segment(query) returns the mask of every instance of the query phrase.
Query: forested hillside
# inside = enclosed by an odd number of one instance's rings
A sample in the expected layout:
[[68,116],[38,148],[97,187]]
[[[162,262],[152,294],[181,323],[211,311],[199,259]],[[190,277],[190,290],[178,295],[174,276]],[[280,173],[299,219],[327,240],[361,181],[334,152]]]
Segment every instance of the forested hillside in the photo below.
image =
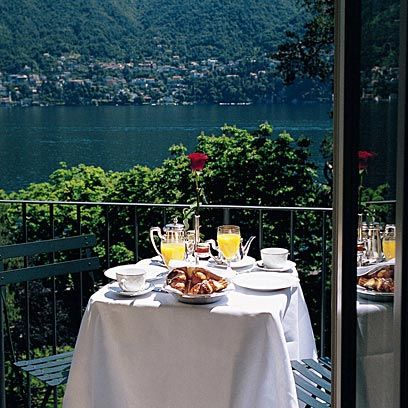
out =
[[163,61],[170,55],[178,54],[188,60],[214,57],[223,60],[236,59],[271,51],[284,39],[286,30],[299,31],[305,18],[297,0],[92,0],[1,0],[0,8],[0,69],[9,71],[16,70],[24,64],[34,65],[41,64],[44,52],[55,55],[73,51],[79,53],[85,57],[92,57],[124,60],[148,57]]

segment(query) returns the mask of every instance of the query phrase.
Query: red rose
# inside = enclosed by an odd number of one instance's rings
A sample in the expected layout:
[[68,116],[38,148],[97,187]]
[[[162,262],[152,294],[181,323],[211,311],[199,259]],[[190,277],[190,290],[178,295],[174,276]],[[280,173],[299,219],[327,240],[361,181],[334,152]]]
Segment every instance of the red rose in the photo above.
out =
[[202,171],[208,158],[206,154],[198,152],[193,152],[195,153],[192,153],[187,156],[190,160],[190,165],[192,170],[195,171]]
[[368,166],[368,160],[376,156],[377,155],[373,152],[369,151],[358,151],[359,165],[359,170],[365,170]]

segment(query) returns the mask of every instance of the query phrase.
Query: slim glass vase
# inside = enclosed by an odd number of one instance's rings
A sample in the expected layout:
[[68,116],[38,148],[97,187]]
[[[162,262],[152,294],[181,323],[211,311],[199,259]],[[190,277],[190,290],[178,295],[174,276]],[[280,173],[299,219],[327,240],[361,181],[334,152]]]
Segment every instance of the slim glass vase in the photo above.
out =
[[197,252],[197,247],[200,241],[200,215],[195,215],[194,218],[194,229],[195,233],[194,240],[195,240],[194,245],[194,256],[196,265],[200,264],[199,263],[199,258]]

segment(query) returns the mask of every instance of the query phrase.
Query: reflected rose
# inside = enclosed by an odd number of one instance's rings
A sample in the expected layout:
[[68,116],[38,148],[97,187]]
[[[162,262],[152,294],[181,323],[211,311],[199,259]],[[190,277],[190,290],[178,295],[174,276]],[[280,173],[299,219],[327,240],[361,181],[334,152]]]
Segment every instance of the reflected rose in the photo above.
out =
[[363,170],[367,169],[368,165],[368,160],[376,156],[375,152],[363,150],[362,151],[358,151],[359,164],[359,170]]

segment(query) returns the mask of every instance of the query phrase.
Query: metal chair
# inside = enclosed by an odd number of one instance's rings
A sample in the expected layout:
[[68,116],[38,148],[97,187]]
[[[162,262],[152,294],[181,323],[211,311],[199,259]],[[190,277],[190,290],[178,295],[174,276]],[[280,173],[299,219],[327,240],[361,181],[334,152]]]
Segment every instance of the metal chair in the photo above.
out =
[[[52,390],[55,389],[54,400],[55,407],[57,395],[56,387],[67,382],[73,351],[56,354],[56,312],[55,295],[53,308],[54,316],[53,330],[54,334],[53,355],[28,360],[16,361],[13,348],[6,306],[5,288],[7,285],[49,278],[53,279],[53,288],[55,288],[55,277],[63,275],[94,271],[100,268],[99,259],[91,256],[91,248],[95,245],[96,241],[94,234],[77,236],[4,246],[0,247],[0,374],[0,408],[5,408],[6,404],[5,389],[5,352],[4,342],[5,338],[4,323],[7,327],[8,337],[14,360],[14,365],[28,375],[28,383],[31,375],[47,385],[42,405],[46,405]],[[4,270],[4,260],[9,259],[24,257],[24,268]],[[43,254],[50,254],[45,259],[52,259],[49,263],[33,266],[28,266],[27,258]],[[71,250],[69,260],[55,261],[55,254]],[[72,251],[75,255],[72,260]]]
[[296,385],[298,400],[306,404],[306,407],[311,408],[326,408],[331,407],[331,362],[329,358],[323,357],[318,360],[306,359],[299,361],[295,360],[291,361],[292,368]]

